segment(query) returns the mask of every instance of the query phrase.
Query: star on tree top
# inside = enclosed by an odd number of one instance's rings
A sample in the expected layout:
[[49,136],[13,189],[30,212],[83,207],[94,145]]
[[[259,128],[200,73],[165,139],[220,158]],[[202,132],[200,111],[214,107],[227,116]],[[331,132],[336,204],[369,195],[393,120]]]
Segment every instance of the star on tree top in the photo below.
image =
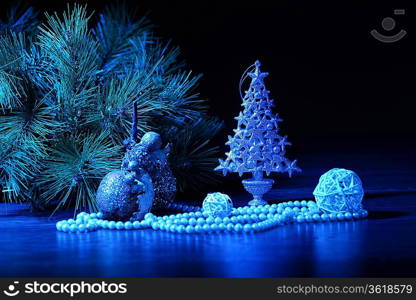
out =
[[255,67],[256,67],[254,72],[249,72],[247,73],[252,79],[257,80],[263,82],[264,78],[268,76],[270,74],[266,72],[261,72],[260,69],[261,64],[260,61],[257,60],[255,63]]

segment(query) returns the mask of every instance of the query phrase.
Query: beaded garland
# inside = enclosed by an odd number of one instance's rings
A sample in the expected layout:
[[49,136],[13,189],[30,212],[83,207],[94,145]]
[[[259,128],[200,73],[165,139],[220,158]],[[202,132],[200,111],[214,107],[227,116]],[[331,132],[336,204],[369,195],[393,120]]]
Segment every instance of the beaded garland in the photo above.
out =
[[351,213],[347,212],[337,214],[321,212],[315,202],[303,200],[304,201],[290,201],[276,204],[252,207],[248,206],[236,208],[233,208],[229,216],[222,218],[218,217],[214,218],[209,215],[198,207],[184,205],[172,204],[170,208],[186,212],[174,215],[164,216],[156,216],[151,213],[146,214],[144,220],[140,221],[128,222],[102,220],[102,213],[94,213],[90,214],[83,212],[77,215],[76,219],[63,220],[56,223],[57,231],[72,233],[78,232],[83,233],[93,231],[100,229],[119,230],[126,230],[149,229],[179,233],[216,233],[223,232],[246,233],[257,232],[292,223],[302,223],[357,220],[364,218],[368,215],[367,211],[363,209],[358,212]]

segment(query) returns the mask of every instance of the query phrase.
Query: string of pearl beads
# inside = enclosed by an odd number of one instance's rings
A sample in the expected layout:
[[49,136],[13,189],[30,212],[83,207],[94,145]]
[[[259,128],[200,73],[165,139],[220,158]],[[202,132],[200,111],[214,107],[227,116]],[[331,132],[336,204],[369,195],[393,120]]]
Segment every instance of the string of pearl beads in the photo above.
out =
[[197,207],[178,205],[170,208],[180,209],[187,212],[165,216],[156,216],[149,212],[142,221],[127,222],[102,220],[102,213],[94,213],[90,214],[83,212],[77,215],[76,219],[65,220],[57,222],[56,227],[58,231],[67,232],[88,232],[100,229],[119,230],[132,230],[152,228],[154,230],[182,233],[205,233],[226,232],[245,233],[262,231],[286,224],[293,223],[321,222],[336,221],[347,221],[365,218],[369,213],[365,210],[353,213],[325,213],[321,212],[314,201],[290,201],[277,204],[258,206],[246,206],[237,208],[233,208],[229,216],[224,217],[216,216],[218,217],[211,216]]

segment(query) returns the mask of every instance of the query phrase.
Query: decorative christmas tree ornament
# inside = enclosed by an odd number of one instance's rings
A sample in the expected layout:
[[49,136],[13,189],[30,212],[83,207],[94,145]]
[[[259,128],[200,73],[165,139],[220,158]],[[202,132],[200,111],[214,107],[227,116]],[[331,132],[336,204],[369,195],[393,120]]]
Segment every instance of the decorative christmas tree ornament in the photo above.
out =
[[223,218],[229,216],[232,210],[233,206],[233,204],[231,199],[228,195],[221,193],[218,192],[214,193],[209,193],[204,200],[202,208],[203,208],[203,212],[206,212],[209,216],[214,217],[218,217]]
[[148,132],[144,134],[140,142],[137,142],[137,107],[134,103],[133,114],[133,123],[130,138],[126,139],[123,143],[126,147],[127,151],[123,160],[121,170],[113,171],[106,175],[101,182],[97,192],[97,204],[101,213],[105,219],[114,220],[142,220],[145,214],[149,212],[156,201],[162,206],[173,200],[176,190],[176,181],[172,174],[168,164],[169,144],[166,148],[162,149],[162,141],[160,135],[154,132]]
[[154,132],[149,132],[142,136],[141,142],[133,145],[130,150],[127,151],[122,163],[122,168],[131,172],[140,172],[143,170],[150,175],[153,183],[154,191],[154,202],[153,204],[155,208],[162,208],[173,201],[176,193],[176,180],[170,168],[168,159],[170,150],[170,146],[169,144],[164,148],[162,150],[162,141],[160,135]]
[[362,200],[364,193],[361,180],[355,172],[346,169],[334,168],[324,174],[320,177],[319,182],[313,193],[315,197],[318,206],[323,212],[342,213],[344,212],[355,213],[363,210],[362,205]]
[[[278,123],[282,121],[279,116],[272,113],[273,104],[273,100],[269,99],[269,91],[265,89],[264,78],[269,74],[260,71],[260,62],[256,60],[253,71],[246,73],[251,79],[251,83],[249,88],[245,93],[242,104],[244,108],[242,112],[235,118],[238,122],[237,129],[234,129],[234,137],[229,136],[226,145],[230,145],[230,152],[226,153],[227,157],[226,160],[219,160],[220,164],[215,170],[222,171],[225,176],[229,172],[238,172],[241,177],[245,173],[251,173],[253,178],[243,180],[242,183],[246,190],[253,195],[254,199],[248,205],[264,205],[268,203],[263,200],[263,195],[269,191],[275,181],[263,177],[264,171],[268,177],[271,172],[287,172],[290,176],[295,172],[301,171],[296,165],[296,160],[292,161],[288,160],[285,156],[285,147],[291,145],[287,140],[287,136],[281,136],[278,134],[279,128]],[[240,95],[241,93],[241,86],[247,75],[243,74],[240,84]]]
[[99,209],[102,214],[104,219],[113,220],[127,220],[136,214],[137,214],[136,218],[139,219],[143,218],[145,214],[149,212],[152,206],[153,198],[154,197],[153,186],[150,176],[146,173],[138,174],[134,172],[129,172],[125,170],[115,170],[106,175],[101,182],[97,192],[97,204]]

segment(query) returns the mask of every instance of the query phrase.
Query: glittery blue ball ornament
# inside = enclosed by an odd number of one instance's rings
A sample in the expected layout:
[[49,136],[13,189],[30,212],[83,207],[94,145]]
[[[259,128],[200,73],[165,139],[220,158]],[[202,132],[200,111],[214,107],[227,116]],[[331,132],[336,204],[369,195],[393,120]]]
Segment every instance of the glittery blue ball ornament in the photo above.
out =
[[335,213],[342,212],[348,212],[352,213],[362,211],[362,200],[364,193],[361,180],[354,171],[338,168],[334,168],[324,174],[320,177],[319,182],[313,193],[315,197],[318,206],[322,211]]
[[115,220],[127,220],[133,217],[136,219],[141,220],[151,209],[154,196],[152,181],[148,174],[138,174],[134,172],[129,172],[125,170],[116,170],[107,174],[102,180],[97,191],[97,205],[100,211],[103,215],[104,219]]
[[203,202],[203,212],[206,212],[209,216],[214,217],[218,217],[223,218],[230,215],[231,211],[232,211],[233,205],[231,198],[227,195],[222,193],[217,192],[215,193],[209,193],[206,197]]

